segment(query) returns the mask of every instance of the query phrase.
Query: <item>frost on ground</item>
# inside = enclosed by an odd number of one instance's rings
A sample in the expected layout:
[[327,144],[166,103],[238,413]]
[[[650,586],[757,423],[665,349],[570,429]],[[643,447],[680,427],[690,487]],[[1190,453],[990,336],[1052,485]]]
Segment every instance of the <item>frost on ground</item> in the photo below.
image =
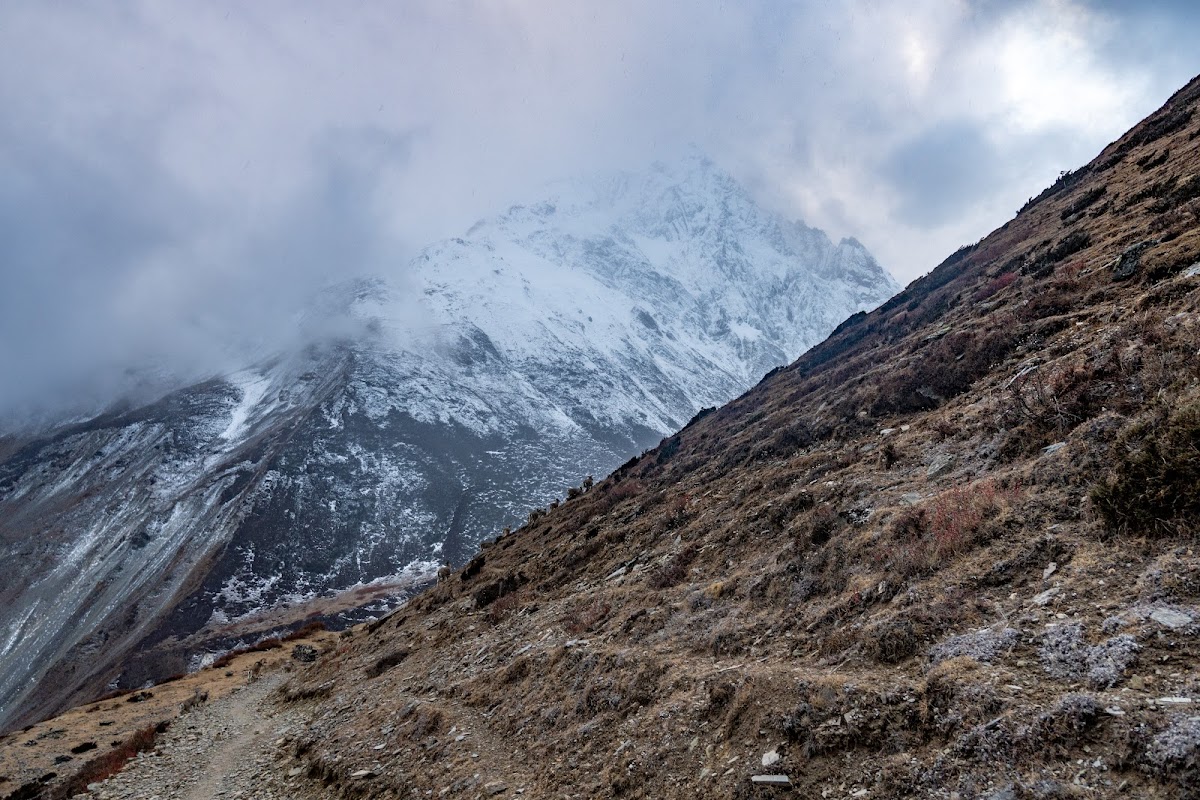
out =
[[1181,768],[1194,784],[1200,777],[1200,716],[1179,716],[1166,729],[1153,738],[1146,752],[1146,760],[1153,769],[1165,773]]
[[1083,625],[1075,623],[1050,627],[1042,636],[1039,656],[1044,670],[1054,678],[1072,681],[1086,679],[1089,684],[1097,688],[1106,688],[1118,682],[1126,671],[1135,661],[1140,648],[1132,635],[1124,634],[1109,638],[1096,645],[1089,645],[1084,636]]
[[990,628],[952,637],[937,645],[929,651],[931,664],[937,664],[955,657],[966,656],[982,662],[991,662],[1012,650],[1019,641],[1019,631],[1007,627],[998,631]]

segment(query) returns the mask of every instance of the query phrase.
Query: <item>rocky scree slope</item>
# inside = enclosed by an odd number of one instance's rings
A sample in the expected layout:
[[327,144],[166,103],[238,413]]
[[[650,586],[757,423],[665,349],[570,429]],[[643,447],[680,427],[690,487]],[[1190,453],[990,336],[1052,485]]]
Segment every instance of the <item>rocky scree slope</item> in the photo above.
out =
[[[444,563],[463,564],[481,539],[522,520],[529,507],[546,503],[588,473],[603,474],[681,425],[701,408],[724,402],[825,336],[847,313],[876,306],[894,293],[895,284],[857,242],[833,244],[821,232],[767,213],[710,161],[694,152],[677,164],[554,186],[546,200],[480,222],[461,238],[433,244],[395,274],[336,287],[315,302],[303,325],[331,333],[312,346],[175,392],[153,403],[120,409],[53,429],[0,440],[0,728],[35,720],[113,687],[132,687],[195,667],[202,656],[316,613],[332,613],[379,593],[402,597]],[[335,603],[324,595],[356,587]]]
[[1199,78],[1086,166],[1061,178],[1002,228],[950,258],[876,311],[850,317],[829,339],[721,409],[702,415],[598,484],[485,548],[466,567],[390,616],[354,632],[343,647],[285,686],[281,701],[305,709],[313,721],[284,745],[339,796],[764,797],[778,790],[752,784],[753,774],[784,774],[802,797],[1195,797],[1200,788],[1200,562],[1195,539],[1200,518],[1200,94]]

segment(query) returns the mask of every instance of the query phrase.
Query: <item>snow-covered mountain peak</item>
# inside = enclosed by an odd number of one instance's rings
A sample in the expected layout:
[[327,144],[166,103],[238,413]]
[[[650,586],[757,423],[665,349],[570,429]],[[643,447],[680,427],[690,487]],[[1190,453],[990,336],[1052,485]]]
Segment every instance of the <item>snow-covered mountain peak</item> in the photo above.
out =
[[[299,347],[158,399],[15,441],[0,461],[0,543],[17,543],[0,554],[15,570],[0,596],[0,724],[39,702],[47,708],[89,681],[112,681],[122,663],[126,681],[141,682],[154,665],[181,664],[173,643],[270,606],[470,557],[479,542],[591,474],[599,476],[679,428],[701,408],[724,403],[823,338],[850,314],[880,304],[897,286],[856,240],[833,244],[823,232],[768,212],[706,156],[695,152],[637,173],[625,172],[554,184],[538,199],[481,221],[463,235],[431,244],[393,272],[330,286],[294,319]],[[88,674],[35,698],[36,678],[52,669],[67,675],[86,662]],[[127,656],[150,651],[143,667],[129,668]]]

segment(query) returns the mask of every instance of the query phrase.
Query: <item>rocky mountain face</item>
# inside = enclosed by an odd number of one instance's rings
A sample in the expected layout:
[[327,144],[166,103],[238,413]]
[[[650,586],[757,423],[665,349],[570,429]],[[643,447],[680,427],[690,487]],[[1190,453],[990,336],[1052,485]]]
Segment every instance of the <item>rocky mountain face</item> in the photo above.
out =
[[397,273],[337,286],[310,309],[308,326],[333,332],[308,348],[173,392],[154,402],[0,440],[0,728],[40,717],[109,686],[130,686],[198,666],[200,656],[249,633],[373,602],[375,612],[427,580],[440,563],[465,563],[480,543],[593,474],[602,475],[679,427],[702,408],[721,404],[823,338],[845,315],[877,306],[898,287],[853,239],[833,245],[823,233],[763,211],[733,180],[700,155],[678,164],[555,186],[545,200],[480,222],[462,237],[432,245]]
[[879,309],[847,319],[828,339],[726,406],[700,417],[590,489],[484,548],[465,568],[380,621],[362,625],[285,686],[280,705],[308,720],[268,752],[305,780],[297,796],[755,797],[789,786],[803,797],[1195,797],[1200,789],[1200,553],[1200,187],[1200,77],[1089,164],[1061,178],[998,231],[957,253]]

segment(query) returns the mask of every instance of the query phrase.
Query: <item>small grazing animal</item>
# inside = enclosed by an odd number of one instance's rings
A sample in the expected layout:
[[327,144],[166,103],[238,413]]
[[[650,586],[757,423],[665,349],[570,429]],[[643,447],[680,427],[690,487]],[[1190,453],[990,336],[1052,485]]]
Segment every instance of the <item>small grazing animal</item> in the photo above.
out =
[[207,690],[196,689],[193,695],[182,702],[180,710],[180,714],[186,714],[194,708],[204,704],[208,699],[208,694]]

